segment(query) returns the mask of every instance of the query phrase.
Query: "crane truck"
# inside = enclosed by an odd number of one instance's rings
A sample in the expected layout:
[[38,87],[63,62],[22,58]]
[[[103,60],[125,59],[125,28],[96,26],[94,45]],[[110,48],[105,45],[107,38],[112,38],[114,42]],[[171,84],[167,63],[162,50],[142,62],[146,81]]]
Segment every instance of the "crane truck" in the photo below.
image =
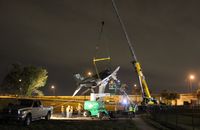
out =
[[112,0],[112,4],[115,12],[119,21],[120,24],[122,28],[128,44],[130,52],[131,52],[131,56],[133,57],[133,61],[132,63],[135,69],[138,76],[141,89],[142,93],[142,97],[143,99],[142,104],[146,105],[149,104],[157,104],[157,100],[152,97],[150,93],[149,88],[146,81],[144,74],[143,74],[141,66],[137,59],[137,58],[134,51],[133,46],[127,32],[124,24],[119,14],[118,9],[116,5],[115,0]]

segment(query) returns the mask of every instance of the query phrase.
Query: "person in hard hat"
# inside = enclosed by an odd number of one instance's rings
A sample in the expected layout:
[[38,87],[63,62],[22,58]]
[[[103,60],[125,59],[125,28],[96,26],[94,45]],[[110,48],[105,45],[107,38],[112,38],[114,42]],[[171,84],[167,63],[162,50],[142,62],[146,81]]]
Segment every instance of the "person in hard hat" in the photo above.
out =
[[77,108],[78,116],[81,116],[82,106],[79,102]]
[[136,111],[134,106],[130,104],[129,107],[129,116],[130,118],[135,117],[135,113]]
[[136,104],[134,104],[133,111],[133,115],[134,113],[133,117],[135,117],[136,113],[138,110],[138,105]]
[[61,116],[64,117],[65,115],[65,113],[64,106],[61,106]]
[[73,112],[73,106],[71,106],[69,112],[69,117],[72,118]]
[[136,103],[134,106],[134,112],[135,114],[138,110],[138,105]]
[[70,116],[70,108],[69,104],[66,108],[66,117],[69,118]]

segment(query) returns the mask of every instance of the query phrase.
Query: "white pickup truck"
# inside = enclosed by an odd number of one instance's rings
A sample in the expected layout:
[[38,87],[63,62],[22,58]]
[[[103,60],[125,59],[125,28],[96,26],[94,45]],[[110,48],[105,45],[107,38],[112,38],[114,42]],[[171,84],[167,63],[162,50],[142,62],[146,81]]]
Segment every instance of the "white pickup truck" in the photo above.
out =
[[27,126],[28,125],[30,125],[31,121],[32,121],[44,118],[47,120],[49,120],[53,112],[53,107],[43,107],[40,100],[30,99],[18,99],[16,104],[10,104],[3,110],[2,117],[5,119],[11,119],[21,121]]

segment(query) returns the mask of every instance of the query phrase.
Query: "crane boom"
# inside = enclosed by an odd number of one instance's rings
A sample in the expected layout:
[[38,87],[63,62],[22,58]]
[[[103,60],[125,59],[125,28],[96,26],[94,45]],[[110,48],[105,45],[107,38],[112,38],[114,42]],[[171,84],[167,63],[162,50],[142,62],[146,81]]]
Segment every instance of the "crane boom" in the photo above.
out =
[[132,62],[136,70],[137,74],[139,78],[140,86],[142,91],[143,103],[148,104],[154,104],[156,102],[155,99],[152,98],[148,87],[147,83],[145,79],[145,76],[144,76],[139,62],[138,61],[134,51],[133,46],[127,32],[124,24],[120,16],[116,5],[114,0],[112,0],[112,4],[115,12],[120,23],[123,30],[125,36],[128,43],[129,49],[133,58],[133,62]]
[[134,61],[137,61],[137,58],[134,51],[133,46],[127,32],[124,24],[120,16],[116,5],[114,0],[112,0],[112,4],[116,14],[121,25],[125,36],[128,43],[129,48],[132,55]]

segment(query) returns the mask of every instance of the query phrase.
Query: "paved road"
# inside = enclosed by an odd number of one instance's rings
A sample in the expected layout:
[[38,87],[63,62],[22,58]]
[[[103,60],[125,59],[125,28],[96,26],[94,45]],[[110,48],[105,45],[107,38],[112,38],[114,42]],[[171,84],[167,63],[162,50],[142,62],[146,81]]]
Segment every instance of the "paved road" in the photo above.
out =
[[138,117],[136,117],[132,120],[135,122],[136,126],[139,130],[157,130],[157,129],[151,126],[144,121],[144,120],[137,116]]

